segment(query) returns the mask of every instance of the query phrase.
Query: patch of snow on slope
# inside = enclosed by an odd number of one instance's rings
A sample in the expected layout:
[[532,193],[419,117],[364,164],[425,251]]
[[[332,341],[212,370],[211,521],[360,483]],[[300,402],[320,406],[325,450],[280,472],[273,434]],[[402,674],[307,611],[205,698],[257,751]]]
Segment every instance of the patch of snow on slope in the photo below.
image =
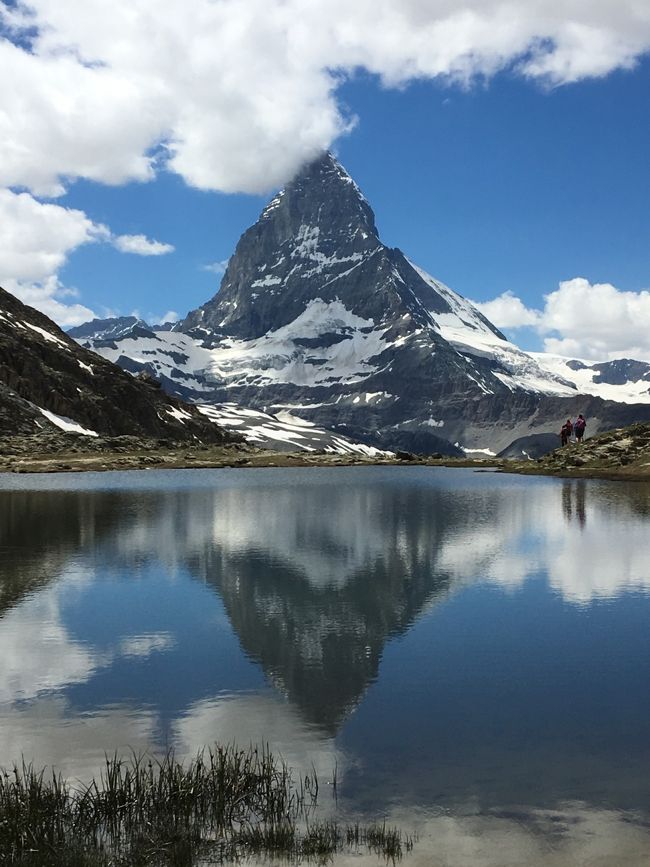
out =
[[191,414],[183,410],[173,407],[165,410],[166,413],[176,419],[183,425],[186,419],[191,419]]
[[339,437],[334,436],[333,441],[334,445],[325,447],[325,452],[342,453],[357,453],[365,455],[369,457],[375,457],[384,455],[392,455],[392,452],[383,451],[374,447],[358,443],[353,443],[348,440],[343,440]]
[[[530,353],[531,357],[537,362],[539,366],[557,376],[565,378],[574,382],[579,393],[587,394],[622,403],[650,403],[650,395],[648,391],[650,384],[647,380],[630,381],[619,385],[594,382],[594,377],[598,375],[598,371],[594,369],[600,363],[592,361],[588,362],[577,359],[562,356],[543,353]],[[586,366],[582,369],[574,370],[567,364],[572,361],[579,361]]]
[[267,274],[264,277],[256,280],[251,283],[251,287],[262,287],[281,284],[282,280],[278,277]]
[[[214,381],[227,387],[290,383],[306,387],[361,382],[378,370],[371,361],[388,347],[383,339],[386,329],[375,328],[373,320],[360,317],[349,311],[339,300],[327,303],[315,298],[293,322],[253,340],[238,340],[227,338],[213,348],[205,348],[200,341],[179,332],[156,331],[153,338],[125,338],[115,342],[114,346],[97,346],[95,352],[116,363],[121,355],[153,367],[157,374],[199,391],[210,391],[205,381]],[[305,346],[299,342],[337,333],[344,338],[340,342],[321,348]]]
[[[212,359],[206,373],[209,378],[221,381],[228,387],[252,384],[290,383],[309,387],[343,382],[348,383],[360,382],[376,372],[377,367],[370,361],[387,348],[382,339],[386,329],[375,329],[373,320],[362,318],[351,312],[339,300],[327,303],[320,299],[313,299],[293,322],[254,340],[224,340],[220,346],[210,350]],[[332,333],[341,334],[346,338],[330,346],[319,348],[310,348],[299,344],[300,340],[317,338]],[[372,329],[366,334],[360,329]]]
[[305,259],[315,263],[315,267],[303,272],[302,277],[310,277],[321,272],[329,266],[352,263],[358,263],[364,258],[364,254],[357,252],[353,253],[349,256],[340,257],[336,255],[328,255],[319,250],[320,227],[316,226],[310,226],[302,223],[296,236],[297,244],[290,254],[291,259]]
[[311,428],[315,427],[314,423],[305,419],[300,418],[284,410],[283,410],[275,414],[275,417],[285,424],[294,426],[300,428]]
[[277,416],[229,403],[214,405],[198,405],[199,412],[225,429],[239,432],[247,441],[263,447],[277,448],[278,444],[289,446],[291,451],[300,450],[312,452],[318,450],[342,454],[357,453],[372,456],[388,455],[393,454],[363,444],[354,442],[287,413],[282,413]]
[[269,203],[262,212],[261,219],[269,215],[273,211],[279,207],[282,199],[285,194],[284,190],[282,190],[276,194],[276,195]]
[[54,343],[69,351],[70,349],[66,342],[47,331],[39,327],[27,322],[22,322],[23,325],[40,334],[46,341]]
[[36,407],[50,422],[59,428],[67,432],[82,434],[82,435],[96,437],[100,435],[97,432],[83,427],[78,423],[66,417],[62,417],[40,407]]
[[466,455],[483,454],[487,456],[492,457],[496,456],[496,452],[488,448],[467,448],[456,444]]
[[[188,335],[178,332],[156,331],[154,338],[142,337],[127,337],[115,342],[114,346],[98,346],[93,350],[115,364],[122,355],[142,364],[151,364],[156,370],[158,374],[191,387],[198,391],[207,390],[202,382],[202,373],[212,360],[211,350],[204,348],[199,342]],[[177,371],[181,372],[182,376],[178,375]]]

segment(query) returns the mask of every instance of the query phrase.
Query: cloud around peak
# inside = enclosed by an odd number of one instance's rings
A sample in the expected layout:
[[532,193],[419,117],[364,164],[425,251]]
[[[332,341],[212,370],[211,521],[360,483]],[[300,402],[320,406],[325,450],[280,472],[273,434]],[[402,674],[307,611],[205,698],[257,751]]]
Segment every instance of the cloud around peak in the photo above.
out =
[[[0,67],[4,81],[20,82],[20,87],[0,87],[0,281],[52,309],[52,298],[64,305],[65,294],[57,273],[73,250],[87,243],[107,243],[126,253],[160,256],[174,251],[171,245],[140,235],[117,235],[82,212],[38,199],[64,196],[67,186],[79,178],[111,185],[152,181],[161,169],[174,172],[193,188],[226,192],[261,193],[283,184],[305,163],[353,128],[356,121],[339,97],[339,87],[360,69],[378,77],[385,87],[401,87],[413,81],[434,80],[470,85],[504,71],[547,85],[563,85],[632,67],[650,48],[650,5],[636,0],[566,0],[560,5],[542,0],[489,0],[323,0],[197,0],[167,0],[163,12],[157,0],[140,0],[133,4],[91,0],[31,0],[27,3],[0,1]],[[568,304],[573,288],[541,311],[529,311],[518,298],[505,295],[493,302],[494,319],[505,327],[538,326],[553,348],[585,347],[587,339]],[[636,303],[613,288],[613,304],[623,323],[632,318]],[[594,327],[590,352],[612,350],[607,330]],[[567,333],[550,321],[569,322]],[[646,346],[640,334],[630,345]],[[69,315],[57,308],[59,322]]]
[[61,195],[69,178],[81,177],[110,184],[150,180],[161,163],[194,187],[227,192],[264,192],[284,182],[303,164],[355,125],[336,94],[340,83],[361,68],[379,77],[386,86],[402,86],[413,80],[438,79],[467,84],[509,68],[516,75],[557,85],[605,75],[615,69],[631,67],[650,47],[650,7],[633,0],[568,0],[554,6],[540,0],[520,0],[515,9],[506,0],[358,0],[353,4],[337,0],[230,0],[195,0],[190,15],[185,0],[166,0],[164,15],[155,0],[141,0],[134,5],[88,0],[81,6],[68,0],[31,0],[29,7],[0,4],[0,19],[11,38],[0,38],[0,64],[6,80],[21,81],[21,87],[0,90],[0,184],[26,187],[38,195]]

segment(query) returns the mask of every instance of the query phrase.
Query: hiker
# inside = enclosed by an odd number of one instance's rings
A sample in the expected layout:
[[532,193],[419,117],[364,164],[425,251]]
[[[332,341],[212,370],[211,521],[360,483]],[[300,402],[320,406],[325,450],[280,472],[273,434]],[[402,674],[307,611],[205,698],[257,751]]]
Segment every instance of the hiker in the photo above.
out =
[[583,415],[579,414],[574,426],[574,430],[577,444],[581,444],[583,436],[585,431],[586,425],[586,421]]
[[561,445],[564,446],[569,442],[573,430],[573,426],[570,417],[562,427],[560,432],[561,440]]

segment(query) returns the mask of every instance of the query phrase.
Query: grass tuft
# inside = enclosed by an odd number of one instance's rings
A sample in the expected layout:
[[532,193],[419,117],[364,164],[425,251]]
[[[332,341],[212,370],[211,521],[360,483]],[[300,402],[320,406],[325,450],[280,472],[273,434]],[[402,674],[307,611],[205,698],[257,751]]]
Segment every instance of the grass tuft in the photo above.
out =
[[336,852],[366,849],[395,862],[413,848],[413,840],[384,825],[359,826],[314,821],[319,789],[315,769],[295,781],[290,768],[267,749],[214,746],[186,764],[176,760],[172,752],[159,759],[133,754],[128,761],[116,755],[107,758],[98,777],[82,787],[73,787],[58,773],[47,774],[24,762],[10,771],[0,770],[0,864],[36,867],[123,867],[127,865],[179,867],[239,860],[247,856],[274,856],[292,860],[329,860]]

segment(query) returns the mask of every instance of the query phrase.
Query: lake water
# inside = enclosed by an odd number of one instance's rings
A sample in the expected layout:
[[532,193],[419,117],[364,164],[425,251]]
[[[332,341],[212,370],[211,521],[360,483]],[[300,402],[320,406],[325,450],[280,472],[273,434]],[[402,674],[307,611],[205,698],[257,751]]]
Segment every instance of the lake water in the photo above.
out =
[[[298,769],[316,768],[324,790],[323,811],[388,820],[420,836],[407,865],[649,865],[650,850],[650,485],[532,478],[422,467],[337,469],[199,470],[0,477],[0,766],[24,757],[83,780],[98,770],[105,753],[167,749],[189,756],[211,742],[267,743]],[[326,789],[337,768],[338,806]],[[377,863],[367,856],[347,859],[353,864]]]

